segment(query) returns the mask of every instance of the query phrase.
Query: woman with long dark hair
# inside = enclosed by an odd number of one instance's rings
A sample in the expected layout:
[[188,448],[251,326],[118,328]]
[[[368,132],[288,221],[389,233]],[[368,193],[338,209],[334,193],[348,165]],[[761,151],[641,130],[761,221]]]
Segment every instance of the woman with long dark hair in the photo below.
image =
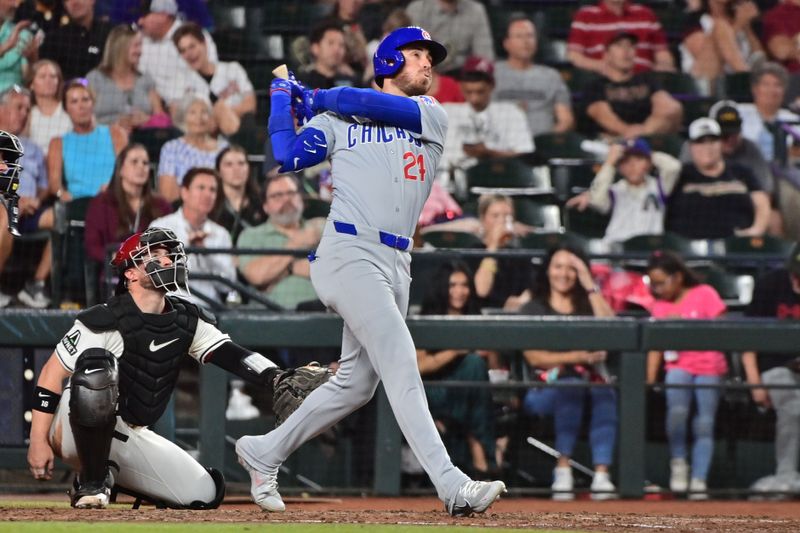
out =
[[[561,454],[554,472],[552,487],[554,500],[569,500],[574,498],[572,472],[569,464],[580,429],[586,397],[589,396],[592,408],[589,436],[595,473],[591,485],[592,499],[608,499],[614,496],[615,488],[610,479],[609,471],[615,443],[618,417],[615,391],[610,387],[542,387],[529,390],[524,398],[524,410],[530,414],[554,416],[556,438],[555,447]],[[588,261],[581,250],[567,245],[562,245],[549,251],[538,274],[532,291],[533,299],[521,309],[520,313],[531,315],[581,316],[610,317],[615,314],[596,286],[590,271]],[[605,369],[606,352],[578,350],[563,352],[529,349],[524,351],[526,361],[541,379],[550,383],[576,383],[605,382],[609,378]]]
[[[648,354],[647,379],[648,384],[655,383],[663,358],[666,368],[665,378],[667,407],[666,430],[670,445],[671,461],[670,489],[674,492],[689,492],[689,499],[706,499],[706,480],[713,454],[715,417],[721,389],[713,387],[719,384],[727,371],[727,364],[723,353],[718,351],[668,351],[653,351]],[[655,318],[712,319],[725,314],[726,306],[714,288],[701,283],[697,276],[678,255],[668,251],[655,251],[650,258],[647,269],[651,291],[656,300],[651,309],[651,314]],[[687,426],[693,396],[695,401],[696,410],[692,423],[693,442],[691,460],[691,475],[689,469],[687,443]],[[700,385],[700,388],[687,388],[686,385]],[[668,387],[676,384],[683,387]]]
[[169,203],[155,193],[151,185],[149,159],[145,147],[140,144],[129,144],[120,153],[115,162],[112,178],[109,187],[91,200],[87,211],[85,233],[85,248],[89,258],[102,263],[107,263],[106,250],[109,245],[119,243],[131,235],[147,228],[151,221],[173,211]]
[[[485,387],[462,388],[426,387],[426,394],[431,414],[443,435],[443,439],[454,462],[472,470],[476,476],[486,475],[493,463],[495,449],[491,391]],[[457,260],[442,265],[435,275],[422,305],[420,314],[459,316],[480,314],[480,307],[475,291],[472,271],[463,261]],[[487,358],[496,358],[495,352],[447,349],[438,351],[417,350],[417,359],[420,373],[425,380],[488,381]]]
[[216,159],[215,167],[222,180],[222,195],[220,208],[211,216],[213,220],[228,230],[234,243],[243,229],[259,225],[265,221],[267,217],[262,205],[262,193],[258,184],[251,174],[246,151],[241,145],[229,145],[220,152]]

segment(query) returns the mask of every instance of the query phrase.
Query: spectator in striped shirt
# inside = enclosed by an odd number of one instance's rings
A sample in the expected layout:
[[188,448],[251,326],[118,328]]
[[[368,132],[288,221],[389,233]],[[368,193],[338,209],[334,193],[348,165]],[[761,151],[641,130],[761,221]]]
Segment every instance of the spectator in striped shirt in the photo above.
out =
[[637,73],[650,70],[667,71],[675,71],[674,59],[668,48],[667,40],[659,20],[650,8],[624,0],[602,0],[596,5],[583,7],[576,12],[572,22],[568,39],[568,58],[573,65],[579,68],[605,74],[604,56],[610,39],[620,32],[631,33],[637,37],[635,63],[635,69]]

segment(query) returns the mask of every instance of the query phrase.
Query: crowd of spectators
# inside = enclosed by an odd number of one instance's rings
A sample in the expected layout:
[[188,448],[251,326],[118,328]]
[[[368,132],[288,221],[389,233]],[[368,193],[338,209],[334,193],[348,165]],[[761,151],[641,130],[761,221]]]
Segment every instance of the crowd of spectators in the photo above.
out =
[[[299,80],[311,88],[370,87],[374,83],[371,56],[383,36],[400,26],[421,25],[449,51],[434,75],[430,94],[444,104],[450,123],[433,195],[442,211],[426,217],[419,243],[435,232],[468,233],[488,254],[473,261],[449,263],[428,279],[421,314],[468,315],[496,311],[537,315],[613,317],[614,313],[592,274],[593,266],[578,247],[559,244],[536,267],[503,254],[544,230],[519,207],[526,201],[555,207],[564,219],[590,209],[610,218],[598,242],[602,250],[620,250],[630,238],[671,233],[689,240],[720,241],[732,237],[800,239],[800,1],[695,0],[658,3],[683,16],[666,30],[659,11],[644,1],[614,0],[574,3],[568,28],[551,23],[548,1],[514,14],[503,1],[445,0],[317,2],[330,8],[291,39],[292,58],[254,57],[224,49],[211,2],[185,0],[114,1],[68,0],[53,2],[0,2],[0,129],[19,135],[25,151],[20,207],[22,234],[44,236],[32,273],[17,283],[16,301],[33,309],[51,306],[48,288],[53,263],[50,230],[60,239],[59,209],[84,222],[85,261],[100,265],[97,282],[102,287],[109,248],[147,226],[169,227],[190,247],[191,290],[197,302],[213,309],[242,303],[241,284],[287,311],[319,308],[303,252],[316,247],[325,219],[303,214],[311,203],[330,199],[329,167],[302,175],[278,174],[274,165],[254,173],[250,153],[238,143],[265,128],[265,78],[254,76],[263,60],[289,61]],[[594,499],[612,498],[616,489],[610,478],[618,420],[613,387],[536,387],[519,399],[525,416],[553,416],[558,459],[551,486],[557,498],[573,498],[572,458],[585,404],[591,407],[589,434],[594,472],[591,488]],[[701,498],[706,494],[719,389],[668,388],[666,429],[670,447],[671,489]],[[432,388],[428,390],[431,409],[456,461],[479,474],[504,466],[489,388]],[[655,299],[636,311],[656,317],[716,318],[726,310],[721,296],[668,251],[654,254],[643,277]],[[613,383],[603,351],[549,352],[531,348],[520,355],[532,379],[553,383]],[[797,472],[800,413],[796,391],[752,389],[754,402],[776,408],[776,473],[764,483],[800,484]],[[419,350],[418,366],[425,379],[484,381],[507,363],[495,351]],[[587,167],[592,175],[580,187],[571,182],[559,192],[546,180],[509,193],[504,176],[497,174],[497,190],[479,196],[470,189],[470,171],[509,159],[549,176]],[[666,365],[665,384],[719,384],[728,370],[721,352],[651,353],[647,379],[656,382],[661,359]],[[788,268],[757,282],[749,316],[799,317],[800,258]],[[797,363],[785,364],[790,355],[747,353],[742,358],[747,381],[753,384],[798,384]],[[202,248],[277,249],[288,254],[203,253]],[[0,275],[16,245],[4,230],[0,234]],[[580,154],[564,158],[549,149],[577,138]],[[696,404],[691,454],[686,429],[693,398]],[[0,308],[13,304],[16,297],[0,291]],[[0,227],[6,227],[5,210],[0,209]]]

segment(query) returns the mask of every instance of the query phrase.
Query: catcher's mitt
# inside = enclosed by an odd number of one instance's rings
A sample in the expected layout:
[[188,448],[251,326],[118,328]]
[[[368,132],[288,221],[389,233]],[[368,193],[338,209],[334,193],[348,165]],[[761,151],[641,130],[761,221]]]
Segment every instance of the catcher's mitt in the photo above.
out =
[[273,381],[273,410],[276,417],[276,427],[283,423],[300,405],[310,393],[329,379],[332,374],[326,367],[322,367],[317,363],[311,363],[303,367],[278,372]]

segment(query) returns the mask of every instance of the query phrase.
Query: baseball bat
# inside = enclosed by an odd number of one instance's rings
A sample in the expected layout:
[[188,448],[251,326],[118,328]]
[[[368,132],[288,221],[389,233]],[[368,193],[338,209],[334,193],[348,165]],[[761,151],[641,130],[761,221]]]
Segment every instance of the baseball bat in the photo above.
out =
[[272,74],[277,78],[288,79],[289,75],[288,68],[286,64],[281,64],[272,71]]
[[[531,445],[552,456],[557,459],[561,457],[562,454],[555,449],[544,443],[530,436],[527,438],[527,442]],[[572,459],[568,459],[568,464],[573,468],[591,477],[594,477],[594,471]]]

